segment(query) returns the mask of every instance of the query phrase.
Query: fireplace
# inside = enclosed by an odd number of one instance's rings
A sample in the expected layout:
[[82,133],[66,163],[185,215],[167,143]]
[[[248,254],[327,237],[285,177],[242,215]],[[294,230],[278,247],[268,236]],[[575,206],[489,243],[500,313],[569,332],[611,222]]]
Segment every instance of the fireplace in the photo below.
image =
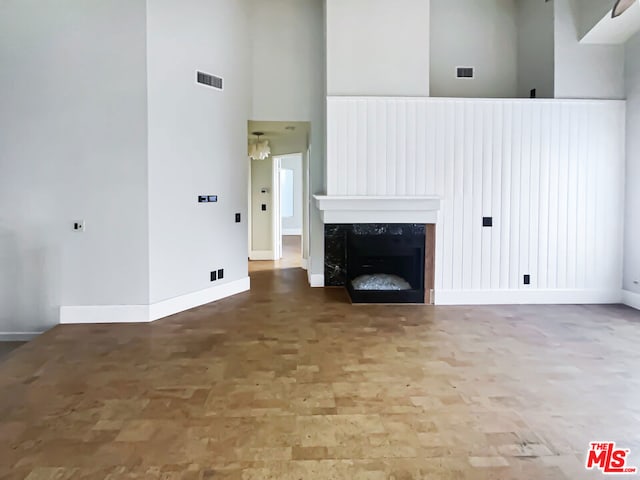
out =
[[[436,230],[441,202],[439,196],[350,196],[330,194],[313,196],[325,227],[325,267],[321,285],[329,287],[342,287],[347,289],[354,303],[410,303],[433,304],[436,297],[435,284]],[[368,275],[378,276],[372,279]],[[382,287],[369,289],[378,285]]]
[[345,286],[353,303],[425,303],[425,225],[407,224],[343,224],[341,225],[325,225],[325,246],[326,252],[325,281],[328,286]]
[[373,234],[364,234],[354,231],[348,232],[346,244],[346,286],[353,303],[424,303],[424,251],[425,239],[424,235],[415,235],[408,229],[400,229],[400,233],[393,234],[387,233],[379,235]]

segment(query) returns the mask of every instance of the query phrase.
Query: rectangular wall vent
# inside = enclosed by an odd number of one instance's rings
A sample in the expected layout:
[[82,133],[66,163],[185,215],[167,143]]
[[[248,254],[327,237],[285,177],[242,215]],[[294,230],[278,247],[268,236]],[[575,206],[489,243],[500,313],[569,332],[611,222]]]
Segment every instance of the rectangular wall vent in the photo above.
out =
[[197,71],[197,83],[221,90],[223,90],[223,78]]
[[457,78],[473,78],[474,76],[474,68],[472,67],[457,67]]

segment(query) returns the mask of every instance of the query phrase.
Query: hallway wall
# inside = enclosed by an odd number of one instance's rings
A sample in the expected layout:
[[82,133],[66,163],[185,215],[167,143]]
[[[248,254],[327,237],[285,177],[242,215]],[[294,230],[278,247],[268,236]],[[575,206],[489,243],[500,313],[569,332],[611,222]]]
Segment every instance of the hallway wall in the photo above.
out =
[[[273,166],[272,158],[264,160],[251,160],[251,203],[250,207],[252,211],[251,218],[251,234],[250,259],[255,260],[263,260],[273,257],[273,224],[272,205],[273,199],[272,194],[273,190],[272,186]],[[264,212],[261,207],[264,203],[267,209]],[[266,190],[263,194],[263,189]]]

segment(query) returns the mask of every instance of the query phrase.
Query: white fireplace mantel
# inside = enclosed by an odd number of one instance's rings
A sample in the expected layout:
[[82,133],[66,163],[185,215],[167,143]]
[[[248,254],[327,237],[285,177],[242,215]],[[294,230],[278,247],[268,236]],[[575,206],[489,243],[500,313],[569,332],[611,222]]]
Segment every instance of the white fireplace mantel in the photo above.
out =
[[366,223],[412,223],[433,224],[437,223],[441,201],[440,197],[434,196],[338,196],[314,195],[316,205],[321,212],[323,223],[327,224]]

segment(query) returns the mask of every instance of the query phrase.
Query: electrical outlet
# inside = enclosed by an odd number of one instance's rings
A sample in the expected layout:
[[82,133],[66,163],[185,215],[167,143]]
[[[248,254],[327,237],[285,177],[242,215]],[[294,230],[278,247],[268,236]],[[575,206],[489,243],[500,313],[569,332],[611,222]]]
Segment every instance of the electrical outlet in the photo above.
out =
[[82,233],[86,231],[86,226],[84,220],[78,220],[73,222],[73,229],[75,232]]
[[240,223],[241,221],[241,215],[240,213],[236,213],[235,216],[235,221],[236,223]]
[[213,282],[217,280],[217,273],[216,271],[212,271],[210,274],[210,281]]
[[266,204],[262,204],[261,206],[261,210],[264,211],[268,210],[267,209],[267,205]]
[[526,285],[530,285],[530,275],[526,274],[528,275],[524,275],[524,284]]
[[223,279],[224,277],[224,269],[218,269],[217,274],[218,279]]

